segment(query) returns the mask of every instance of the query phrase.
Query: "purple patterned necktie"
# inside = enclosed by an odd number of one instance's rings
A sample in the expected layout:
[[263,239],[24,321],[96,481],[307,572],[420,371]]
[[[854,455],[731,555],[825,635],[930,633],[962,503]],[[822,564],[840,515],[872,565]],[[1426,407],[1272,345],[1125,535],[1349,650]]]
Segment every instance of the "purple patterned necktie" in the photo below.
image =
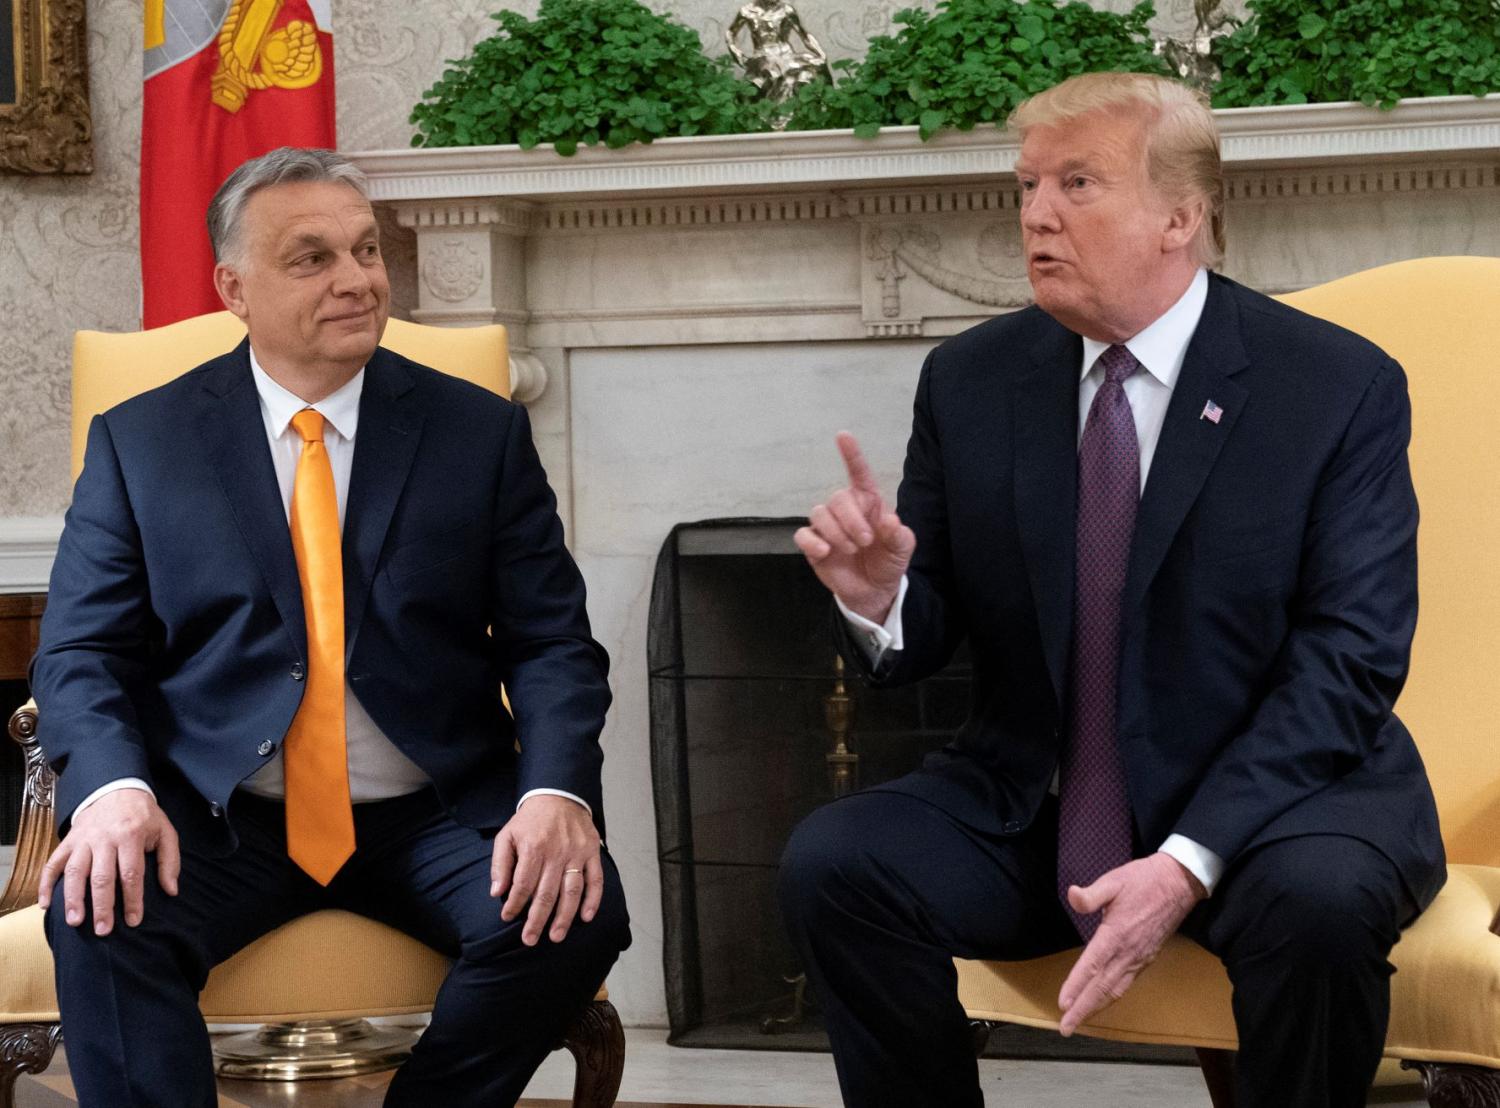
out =
[[1122,383],[1140,367],[1125,346],[1113,345],[1098,357],[1106,377],[1092,403],[1079,449],[1076,536],[1075,614],[1069,687],[1069,732],[1060,763],[1059,800],[1058,888],[1065,908],[1085,940],[1091,939],[1100,922],[1099,913],[1081,916],[1066,903],[1069,885],[1088,886],[1106,872],[1132,859],[1131,819],[1124,772],[1117,746],[1117,688],[1120,651],[1121,601],[1139,498],[1139,452],[1133,414]]

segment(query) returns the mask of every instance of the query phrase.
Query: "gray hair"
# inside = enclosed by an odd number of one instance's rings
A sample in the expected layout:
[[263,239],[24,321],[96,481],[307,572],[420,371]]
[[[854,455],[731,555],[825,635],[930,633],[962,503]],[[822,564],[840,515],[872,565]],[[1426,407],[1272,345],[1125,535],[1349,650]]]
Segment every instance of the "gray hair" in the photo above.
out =
[[232,172],[214,195],[207,210],[207,227],[216,263],[241,261],[240,220],[247,201],[257,191],[274,185],[309,182],[336,182],[346,184],[368,199],[367,177],[357,166],[338,153],[325,149],[284,146],[245,162]]

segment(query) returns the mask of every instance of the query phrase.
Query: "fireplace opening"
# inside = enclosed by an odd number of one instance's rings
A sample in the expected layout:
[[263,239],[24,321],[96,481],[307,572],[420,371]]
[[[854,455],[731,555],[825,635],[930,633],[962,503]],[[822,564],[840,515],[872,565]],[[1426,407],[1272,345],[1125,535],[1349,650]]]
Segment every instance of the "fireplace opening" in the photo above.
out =
[[[799,981],[801,971],[781,921],[774,888],[780,854],[794,826],[810,812],[843,792],[895,778],[916,768],[925,754],[946,742],[968,713],[969,662],[963,647],[947,668],[925,681],[896,689],[871,689],[843,670],[832,643],[833,604],[791,540],[802,519],[743,518],[678,524],[659,553],[653,584],[648,634],[652,766],[664,924],[664,967],[671,1042],[683,1046],[827,1050],[815,1000]],[[1003,1057],[1054,1057],[1193,1062],[1191,1050],[1110,1043],[1009,1026],[991,1033],[987,1055]]]

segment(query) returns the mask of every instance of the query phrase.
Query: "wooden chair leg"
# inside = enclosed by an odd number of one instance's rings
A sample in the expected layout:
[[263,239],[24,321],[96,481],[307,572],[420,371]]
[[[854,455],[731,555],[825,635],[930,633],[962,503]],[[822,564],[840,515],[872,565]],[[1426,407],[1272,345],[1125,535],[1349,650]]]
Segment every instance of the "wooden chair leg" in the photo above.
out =
[[1234,1072],[1235,1052],[1221,1049],[1196,1048],[1196,1052],[1213,1108],[1235,1108],[1234,1083]]
[[[577,1067],[573,1099],[574,1108],[613,1108],[623,1076],[625,1041],[622,1024],[615,1008],[608,1000],[597,1000],[590,1003],[575,1020],[566,1033],[562,1044],[574,1056]],[[1,1103],[0,1108],[10,1108]]]
[[1500,1108],[1500,1071],[1471,1065],[1412,1061],[1401,1062],[1402,1069],[1414,1069],[1420,1074],[1428,1103],[1433,1108]]
[[42,1073],[50,1063],[61,1035],[60,1024],[24,1024],[0,1025],[0,1108],[14,1108],[14,1088],[17,1078],[23,1073]]

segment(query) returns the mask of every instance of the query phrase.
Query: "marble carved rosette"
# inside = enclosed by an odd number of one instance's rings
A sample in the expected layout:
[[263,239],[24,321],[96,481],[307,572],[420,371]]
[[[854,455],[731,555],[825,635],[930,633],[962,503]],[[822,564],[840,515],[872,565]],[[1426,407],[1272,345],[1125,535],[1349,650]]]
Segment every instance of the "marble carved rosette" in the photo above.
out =
[[547,384],[546,369],[525,344],[527,323],[524,247],[532,223],[532,204],[491,200],[462,200],[400,204],[396,208],[398,224],[416,231],[419,306],[412,314],[417,322],[440,325],[465,326],[499,323],[506,325],[510,342],[511,397],[524,404],[539,397]]

